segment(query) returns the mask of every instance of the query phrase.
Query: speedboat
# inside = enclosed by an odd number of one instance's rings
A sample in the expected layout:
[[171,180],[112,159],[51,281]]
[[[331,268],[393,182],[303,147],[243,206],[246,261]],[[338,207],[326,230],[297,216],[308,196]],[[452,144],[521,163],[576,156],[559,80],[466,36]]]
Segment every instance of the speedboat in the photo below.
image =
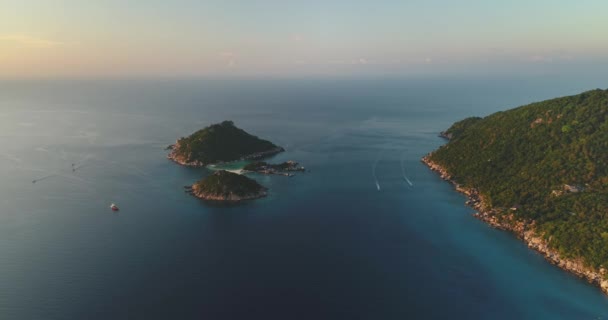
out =
[[119,208],[115,205],[117,204],[112,203],[110,206],[111,210],[114,211],[119,211]]

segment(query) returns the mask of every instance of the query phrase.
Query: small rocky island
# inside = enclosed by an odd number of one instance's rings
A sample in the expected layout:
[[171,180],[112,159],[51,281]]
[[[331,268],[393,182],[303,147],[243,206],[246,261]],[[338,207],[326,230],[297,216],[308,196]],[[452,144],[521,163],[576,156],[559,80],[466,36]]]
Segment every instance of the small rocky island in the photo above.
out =
[[235,202],[239,201],[255,199],[267,196],[267,189],[254,180],[241,175],[223,170],[220,170],[205,178],[197,182],[190,187],[186,187],[186,191],[196,197],[204,200],[225,201]]
[[302,165],[301,167],[298,162],[292,161],[291,160],[278,164],[271,164],[262,161],[250,163],[243,168],[244,171],[255,172],[262,174],[270,174],[281,175],[290,177],[294,176],[293,172],[299,171],[304,173],[305,169]]
[[175,144],[169,147],[171,151],[168,158],[184,166],[201,167],[213,164],[218,164],[241,160],[255,160],[270,156],[284,151],[284,149],[266,140],[261,139],[235,126],[232,121],[224,121],[220,123],[211,125],[194,133],[188,137],[183,137],[177,140]]

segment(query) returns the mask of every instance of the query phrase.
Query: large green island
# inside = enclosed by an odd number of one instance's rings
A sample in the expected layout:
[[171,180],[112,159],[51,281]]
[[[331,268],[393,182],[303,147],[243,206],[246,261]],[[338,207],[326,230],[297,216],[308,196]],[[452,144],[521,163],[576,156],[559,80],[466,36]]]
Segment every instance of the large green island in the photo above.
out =
[[170,146],[171,151],[168,158],[182,165],[197,167],[201,167],[209,165],[241,160],[251,160],[260,159],[284,151],[284,149],[266,140],[261,139],[241,129],[236,127],[232,121],[223,121],[222,123],[211,125],[194,133],[188,137],[183,137],[176,141],[174,145]]
[[444,178],[453,183],[458,191],[465,193],[469,198],[467,203],[478,211],[475,216],[497,228],[511,231],[526,242],[528,246],[540,252],[551,262],[586,279],[608,294],[608,91],[598,89],[577,95],[549,100],[490,115],[484,118],[473,117],[458,122],[441,134],[450,141],[421,160]]

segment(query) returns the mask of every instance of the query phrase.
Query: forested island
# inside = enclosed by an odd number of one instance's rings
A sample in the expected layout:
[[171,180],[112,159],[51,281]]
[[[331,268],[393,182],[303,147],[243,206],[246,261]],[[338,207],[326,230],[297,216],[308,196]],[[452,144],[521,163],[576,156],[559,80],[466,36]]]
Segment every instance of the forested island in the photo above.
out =
[[[254,172],[264,174],[273,174],[291,177],[294,171],[304,171],[304,168],[294,161],[288,161],[278,164],[272,164],[259,160],[284,151],[284,149],[266,140],[261,139],[236,127],[232,121],[224,121],[218,124],[214,124],[198,131],[189,136],[178,139],[175,144],[168,147],[170,151],[168,158],[184,166],[200,167],[242,160],[254,161],[245,165],[242,172]],[[219,170],[213,174],[197,182],[193,185],[185,187],[187,192],[201,199],[232,202],[259,198],[267,195],[267,189],[259,184],[254,180],[243,175],[223,170]]]
[[599,286],[608,294],[608,165],[608,90],[597,89],[573,96],[559,98],[531,104],[503,112],[498,112],[484,118],[472,117],[456,123],[440,135],[450,140],[447,144],[423,158],[425,163],[469,197],[467,203],[478,211],[475,216],[497,228],[512,231],[532,248],[542,253],[551,262],[582,277]]
[[240,160],[251,160],[260,159],[284,151],[284,149],[266,140],[261,139],[241,129],[236,127],[232,121],[224,121],[218,124],[214,124],[198,131],[189,136],[178,139],[174,145],[170,146],[171,151],[168,158],[182,165],[189,166],[198,167]]
[[225,201],[238,201],[255,199],[267,196],[267,189],[259,184],[254,180],[244,176],[223,170],[220,170],[205,178],[193,184],[188,190],[191,194],[198,198],[206,200]]

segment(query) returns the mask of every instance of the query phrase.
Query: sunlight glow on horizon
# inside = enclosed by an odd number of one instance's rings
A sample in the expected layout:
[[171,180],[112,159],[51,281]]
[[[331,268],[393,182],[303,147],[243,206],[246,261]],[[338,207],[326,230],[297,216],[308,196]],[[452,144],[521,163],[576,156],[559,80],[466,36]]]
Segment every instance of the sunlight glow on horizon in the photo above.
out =
[[182,0],[173,2],[149,1],[144,3],[126,4],[118,0],[82,2],[74,0],[51,1],[47,0],[9,0],[0,13],[0,77],[61,76],[93,76],[252,75],[425,74],[429,73],[549,71],[607,68],[608,61],[608,21],[603,13],[608,12],[608,2],[594,0],[584,0],[579,2],[538,0],[534,1],[515,0],[508,3],[490,3],[480,0],[468,0],[457,3],[439,0],[421,1],[363,1],[355,3],[343,0],[331,1],[311,0],[306,3],[293,1],[204,1]]

